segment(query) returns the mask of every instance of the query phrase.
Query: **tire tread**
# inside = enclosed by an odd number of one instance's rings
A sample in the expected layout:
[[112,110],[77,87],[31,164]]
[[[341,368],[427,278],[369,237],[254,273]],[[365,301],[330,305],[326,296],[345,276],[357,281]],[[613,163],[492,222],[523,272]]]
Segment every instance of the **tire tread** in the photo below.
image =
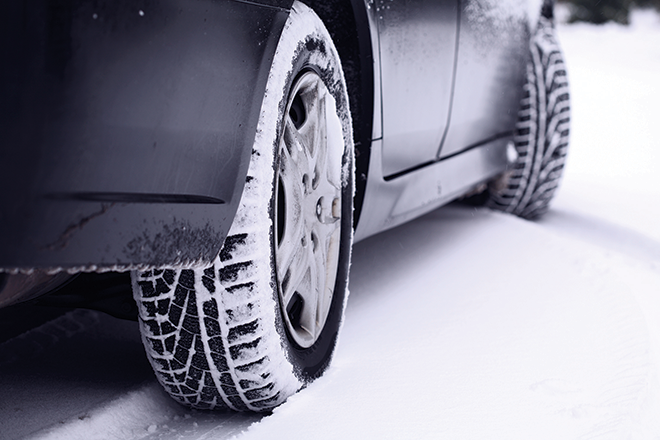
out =
[[514,214],[527,219],[537,218],[547,211],[561,180],[567,154],[570,118],[570,105],[566,67],[559,45],[555,37],[553,21],[541,16],[537,31],[530,45],[530,59],[514,137],[514,144],[519,157],[507,174],[506,185],[498,189],[491,186],[487,205],[491,208]]

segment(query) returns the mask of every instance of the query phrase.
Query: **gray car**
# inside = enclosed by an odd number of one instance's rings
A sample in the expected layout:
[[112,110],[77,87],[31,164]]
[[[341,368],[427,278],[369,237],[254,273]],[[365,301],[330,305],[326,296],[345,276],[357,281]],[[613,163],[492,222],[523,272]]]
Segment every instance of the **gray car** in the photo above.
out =
[[352,243],[406,222],[457,199],[532,219],[545,213],[561,178],[568,145],[570,109],[566,70],[554,31],[553,0],[57,0],[10,0],[2,15],[3,48],[0,171],[0,307],[31,301],[88,307],[139,320],[147,355],[160,382],[173,398],[192,407],[259,411],[271,409],[324,372],[331,360],[346,303]]

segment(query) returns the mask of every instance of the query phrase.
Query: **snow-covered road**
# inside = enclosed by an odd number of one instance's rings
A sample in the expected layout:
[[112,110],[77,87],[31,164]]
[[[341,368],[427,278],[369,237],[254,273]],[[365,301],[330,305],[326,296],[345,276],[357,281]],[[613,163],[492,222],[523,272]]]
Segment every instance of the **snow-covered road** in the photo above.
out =
[[328,373],[267,416],[228,413],[212,414],[190,411],[170,401],[158,387],[143,356],[135,324],[80,310],[0,346],[0,438],[77,439],[225,439],[235,435],[241,440],[272,438],[307,439],[656,439],[660,438],[660,161],[660,17],[650,12],[635,12],[632,26],[560,25],[560,38],[566,54],[573,95],[572,143],[564,183],[550,213],[540,222],[529,222],[486,210],[452,205],[355,245],[346,320],[337,354]]

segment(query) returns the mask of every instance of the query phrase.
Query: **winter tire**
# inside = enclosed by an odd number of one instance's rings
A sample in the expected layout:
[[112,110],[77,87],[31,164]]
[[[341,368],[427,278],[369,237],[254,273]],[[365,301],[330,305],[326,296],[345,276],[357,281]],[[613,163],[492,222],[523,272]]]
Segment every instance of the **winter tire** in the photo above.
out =
[[527,67],[526,80],[515,132],[515,150],[510,151],[510,169],[500,178],[489,185],[487,203],[489,207],[530,219],[537,218],[546,212],[560,182],[568,149],[570,117],[570,101],[566,69],[561,51],[555,35],[553,20],[541,17],[534,36],[530,43],[530,57]]
[[236,410],[264,411],[278,405],[308,382],[319,376],[328,365],[335,346],[347,295],[348,272],[352,234],[353,150],[351,124],[346,87],[337,52],[325,27],[313,11],[299,2],[295,2],[280,39],[270,71],[245,187],[237,213],[221,251],[211,266],[206,268],[153,270],[132,273],[134,295],[139,306],[140,326],[147,354],[160,382],[174,399],[193,408],[230,408]]

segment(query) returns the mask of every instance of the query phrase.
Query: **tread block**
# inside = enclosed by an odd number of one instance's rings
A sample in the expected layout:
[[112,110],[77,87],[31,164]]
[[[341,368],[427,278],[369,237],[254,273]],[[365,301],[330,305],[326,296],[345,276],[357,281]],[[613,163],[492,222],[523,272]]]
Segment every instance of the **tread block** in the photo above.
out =
[[256,382],[251,380],[242,379],[239,382],[240,387],[244,390],[249,390],[247,389],[253,388],[259,385],[260,384]]
[[207,333],[208,337],[211,338],[218,336],[221,336],[222,334],[221,328],[219,322],[215,319],[210,318],[206,317],[205,319],[204,317],[204,323]]
[[253,261],[248,261],[246,262],[242,262],[226,266],[220,269],[219,270],[219,280],[223,283],[236,282],[241,272],[245,271],[253,265]]
[[236,342],[240,338],[244,336],[250,336],[255,334],[259,328],[259,320],[255,318],[255,320],[245,324],[239,325],[230,329],[228,335],[227,339],[230,344]]
[[151,348],[157,353],[162,356],[164,353],[164,347],[162,341],[159,339],[147,338],[151,345]]
[[271,396],[271,392],[274,387],[272,383],[260,388],[246,391],[244,396],[249,400],[255,400],[260,399],[267,398]]
[[221,385],[221,389],[222,388],[224,394],[229,397],[234,396],[238,396],[239,394],[235,387],[226,385]]
[[187,364],[189,356],[189,350],[187,350],[181,346],[177,346],[174,355],[174,359],[178,361],[185,366],[185,364]]
[[177,305],[182,308],[184,307],[189,294],[193,296],[191,291],[187,289],[180,285],[176,285],[173,303]]
[[197,320],[196,318],[198,315],[197,305],[195,301],[188,301],[187,308],[186,306],[186,311],[187,317],[194,317],[196,321]]
[[218,320],[219,316],[218,309],[216,300],[215,299],[211,299],[209,300],[204,302],[203,305],[203,312],[207,317]]
[[204,371],[209,370],[209,365],[206,356],[202,353],[204,352],[199,352],[194,354],[191,361],[191,365],[197,368],[197,369],[204,370]]
[[157,358],[153,358],[153,361],[156,365],[156,369],[161,371],[165,371],[170,370],[170,365],[168,361],[164,359]]
[[214,293],[216,289],[214,281],[210,278],[206,276],[202,276],[202,282],[204,286],[209,292]]
[[220,398],[220,393],[216,390],[215,386],[206,386],[202,388],[201,397],[202,401],[211,402],[215,401]]
[[280,399],[280,394],[278,391],[275,395],[267,399],[262,400],[249,403],[255,408],[260,409],[270,408],[278,403]]
[[195,317],[188,315],[184,317],[183,324],[183,328],[188,331],[194,334],[200,334],[200,328],[198,319],[195,319]]
[[169,292],[170,291],[170,287],[165,281],[163,278],[158,278],[156,281],[155,290],[155,294],[157,295],[161,295]]
[[171,286],[174,282],[175,281],[176,273],[175,271],[171,269],[166,269],[163,274],[163,278],[167,284]]
[[165,321],[161,323],[161,334],[164,335],[168,335],[176,332],[177,329],[170,323],[171,322]]
[[235,383],[230,373],[222,373],[220,377],[220,381],[223,385],[234,386],[235,386]]
[[229,347],[230,355],[233,360],[245,359],[246,360],[253,357],[257,352],[256,348],[257,348],[262,338],[258,338],[253,341],[232,346]]
[[214,337],[209,340],[209,347],[211,351],[219,353],[224,353],[225,350],[224,345],[223,338],[221,337]]
[[155,319],[150,319],[152,320],[144,320],[143,323],[147,328],[148,326],[148,331],[152,334],[150,335],[156,336],[160,335],[160,327],[158,323]]
[[169,312],[168,316],[170,321],[174,326],[178,326],[182,315],[183,309],[175,304],[173,302],[170,306]]
[[267,356],[265,356],[260,359],[259,360],[242,365],[236,367],[236,370],[248,373],[259,369],[262,368],[263,364],[267,362],[269,360]]
[[171,370],[176,371],[184,370],[185,369],[185,365],[175,359],[171,359],[170,362]]
[[242,411],[246,411],[249,409],[241,399],[237,396],[229,396],[228,399],[233,407],[237,410]]
[[192,390],[195,390],[195,394],[200,388],[200,384],[199,381],[194,379],[191,377],[190,377],[185,381],[185,385]]
[[157,307],[157,311],[159,315],[167,315],[169,310],[170,303],[170,299],[161,299],[163,300],[158,300],[156,303]]
[[217,370],[222,372],[224,371],[228,371],[229,368],[227,362],[224,355],[215,352],[211,352],[210,355]]
[[178,282],[178,284],[190,290],[194,289],[195,282],[195,278],[194,271],[190,269],[186,269],[181,271]]
[[138,281],[138,285],[141,291],[143,299],[144,298],[148,298],[152,297],[157,296],[157,294],[152,282],[150,281]]
[[179,345],[180,346],[186,349],[190,349],[191,348],[193,344],[194,336],[193,334],[185,330],[181,330],[178,341]]
[[153,318],[157,317],[157,309],[156,304],[152,301],[143,301],[143,303],[144,309],[148,317]]
[[242,234],[238,234],[227,237],[220,252],[219,257],[222,262],[228,261],[233,258],[233,252],[235,252],[238,246],[246,244],[247,234],[245,233]]
[[175,345],[176,339],[175,335],[171,335],[165,339],[165,349],[166,349],[168,353],[170,353],[174,352]]
[[173,384],[175,381],[175,379],[173,375],[165,372],[164,371],[160,371],[159,373],[161,378],[167,383]]
[[250,283],[245,283],[232,286],[226,288],[226,291],[231,294],[249,294],[251,293],[253,288],[254,288],[254,283],[252,282],[248,282]]
[[174,376],[177,381],[181,383],[183,383],[185,380],[186,376],[186,372],[181,372],[183,373],[175,373]]
[[204,375],[204,369],[200,369],[195,367],[196,366],[192,366],[189,370],[188,375],[193,379],[199,381],[201,381]]
[[180,388],[181,392],[184,396],[195,396],[194,404],[196,401],[197,392],[196,389],[192,389],[186,385],[182,385],[178,388]]

